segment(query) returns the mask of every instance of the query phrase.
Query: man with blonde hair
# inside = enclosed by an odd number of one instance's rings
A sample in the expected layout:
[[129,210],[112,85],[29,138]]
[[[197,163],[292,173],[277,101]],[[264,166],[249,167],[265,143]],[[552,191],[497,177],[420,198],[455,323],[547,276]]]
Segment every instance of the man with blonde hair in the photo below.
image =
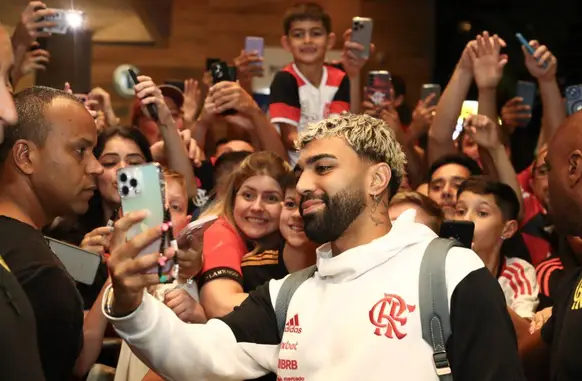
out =
[[[202,325],[181,323],[172,313],[143,292],[143,287],[157,283],[157,277],[144,272],[158,261],[158,254],[136,257],[141,250],[160,236],[160,229],[153,229],[124,244],[122,234],[145,217],[141,213],[119,219],[115,228],[117,245],[109,260],[113,286],[106,294],[104,311],[123,339],[164,378],[174,380],[199,379],[252,379],[276,371],[279,380],[438,380],[435,362],[439,373],[452,370],[455,381],[524,380],[518,356],[515,335],[499,285],[473,251],[455,246],[449,251],[444,268],[450,311],[452,334],[440,352],[433,355],[433,348],[423,340],[419,307],[420,264],[428,245],[437,235],[425,225],[414,222],[414,211],[404,213],[392,226],[388,213],[388,201],[395,192],[404,173],[405,157],[391,130],[384,122],[368,116],[345,114],[309,126],[299,137],[298,192],[301,196],[300,211],[305,223],[304,229],[309,239],[324,244],[317,249],[317,266],[313,275],[298,285],[291,297],[285,280],[273,280],[250,293],[248,298],[230,314]],[[446,365],[438,361],[443,353]]]

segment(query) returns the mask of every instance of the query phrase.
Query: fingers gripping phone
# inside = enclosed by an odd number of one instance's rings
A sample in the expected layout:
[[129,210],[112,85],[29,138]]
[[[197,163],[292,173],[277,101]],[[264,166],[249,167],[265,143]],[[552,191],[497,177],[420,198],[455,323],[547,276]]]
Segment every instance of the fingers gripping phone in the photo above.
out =
[[[211,68],[211,72],[213,85],[214,85],[220,82],[227,81],[233,82],[234,80],[231,75],[228,65],[222,61],[212,63]],[[221,115],[231,115],[236,114],[236,110],[230,109],[221,113]]]
[[[529,43],[524,37],[521,33],[516,33],[516,37],[518,40],[530,55],[532,55],[534,54],[536,50]],[[547,68],[547,63],[544,63],[542,67]],[[539,63],[540,58],[538,58],[537,60]]]
[[46,240],[50,248],[63,265],[69,274],[75,281],[88,285],[92,285],[94,281],[97,272],[102,260],[100,255],[82,249],[64,242],[53,239],[49,237],[45,237]]
[[432,107],[437,105],[439,100],[440,100],[441,90],[441,86],[438,84],[423,84],[421,90],[421,94],[420,99],[424,101],[424,100],[432,94],[435,94],[434,98],[427,104],[426,103],[426,107]]
[[[71,29],[78,29],[83,25],[85,17],[84,12],[76,10],[58,9],[52,9],[54,14],[42,17],[38,21],[52,22],[56,24],[55,26],[42,28],[40,31],[42,32],[56,34],[66,34]],[[44,9],[44,7],[36,7],[34,11]]]
[[391,74],[387,71],[370,71],[368,74],[368,79],[366,89],[367,96],[370,101],[375,105],[381,105],[385,101],[390,101],[393,86],[392,81]]
[[[146,107],[148,111],[149,114],[154,121],[158,121],[159,120],[158,116],[157,107],[155,104],[147,104]],[[128,68],[128,72],[134,84],[134,86],[138,84],[139,82],[137,75],[134,70]]]
[[[121,199],[123,215],[133,212],[143,210],[147,210],[151,213],[141,222],[131,227],[127,234],[127,240],[131,240],[138,235],[154,227],[160,227],[164,222],[165,192],[165,181],[161,167],[155,163],[147,163],[149,164],[138,165],[122,168],[117,171],[117,179],[118,189]],[[160,249],[161,238],[151,244],[139,253],[139,255],[158,253]],[[163,271],[166,273],[170,272],[173,262],[168,260]],[[158,270],[154,268],[150,272],[155,272]]]
[[356,52],[361,58],[368,59],[370,55],[371,51],[371,47],[373,24],[373,20],[370,18],[358,17],[354,17],[352,21],[351,41],[363,45],[364,49],[365,50]]
[[459,242],[463,247],[471,249],[473,239],[474,231],[474,223],[471,221],[444,221],[441,226],[439,237],[444,238],[453,239]]

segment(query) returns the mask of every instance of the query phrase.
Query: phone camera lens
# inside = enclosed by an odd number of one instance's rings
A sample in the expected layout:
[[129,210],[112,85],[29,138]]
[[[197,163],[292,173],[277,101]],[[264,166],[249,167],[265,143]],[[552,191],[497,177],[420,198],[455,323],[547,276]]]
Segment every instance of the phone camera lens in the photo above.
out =
[[120,181],[122,182],[126,182],[127,180],[127,175],[125,173],[121,173],[119,177]]
[[130,186],[134,188],[137,187],[138,183],[136,179],[134,178],[132,178],[129,183],[130,183]]
[[125,186],[124,185],[121,189],[122,194],[123,196],[127,196],[129,193],[129,187]]

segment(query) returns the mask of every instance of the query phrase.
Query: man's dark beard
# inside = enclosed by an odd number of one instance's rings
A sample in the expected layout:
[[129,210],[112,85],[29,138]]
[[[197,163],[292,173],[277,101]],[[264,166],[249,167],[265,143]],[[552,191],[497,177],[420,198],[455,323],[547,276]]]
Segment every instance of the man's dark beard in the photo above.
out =
[[366,205],[365,195],[362,190],[345,188],[334,195],[331,198],[326,194],[320,197],[312,195],[302,196],[300,205],[309,200],[322,200],[326,206],[322,209],[304,216],[302,206],[300,206],[300,214],[302,215],[304,223],[304,231],[307,237],[315,243],[322,244],[329,242],[336,241],[362,212]]

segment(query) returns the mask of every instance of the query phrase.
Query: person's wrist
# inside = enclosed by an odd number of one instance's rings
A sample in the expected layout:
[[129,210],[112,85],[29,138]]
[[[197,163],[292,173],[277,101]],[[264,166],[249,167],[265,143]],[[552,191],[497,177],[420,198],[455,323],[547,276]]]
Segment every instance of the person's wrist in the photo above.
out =
[[537,77],[537,80],[540,85],[540,86],[549,85],[554,83],[557,82],[556,77],[555,75],[544,75]]
[[121,292],[120,289],[115,289],[115,287],[111,287],[109,292],[106,296],[106,303],[105,305],[107,314],[113,317],[124,317],[129,315],[140,307],[143,297],[143,290],[141,293]]

